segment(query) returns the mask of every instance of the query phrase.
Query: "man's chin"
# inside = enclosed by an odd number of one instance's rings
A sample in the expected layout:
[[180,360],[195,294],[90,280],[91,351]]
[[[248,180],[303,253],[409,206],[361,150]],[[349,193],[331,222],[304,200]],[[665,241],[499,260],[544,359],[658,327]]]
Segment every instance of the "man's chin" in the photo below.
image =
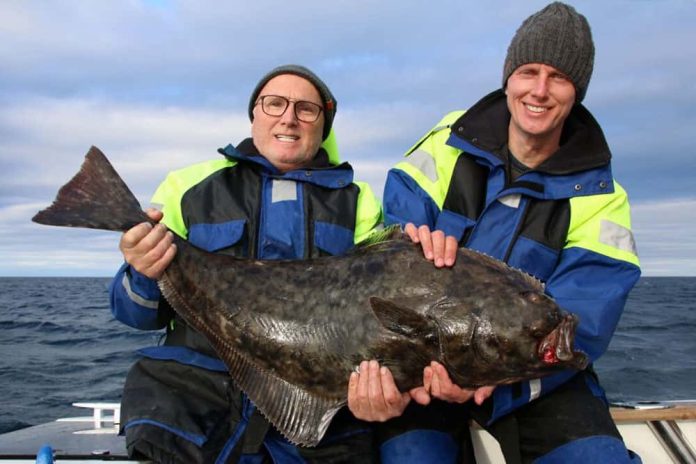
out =
[[278,154],[278,155],[268,159],[276,168],[285,172],[286,171],[301,169],[307,166],[311,163],[311,159],[296,153],[289,154]]

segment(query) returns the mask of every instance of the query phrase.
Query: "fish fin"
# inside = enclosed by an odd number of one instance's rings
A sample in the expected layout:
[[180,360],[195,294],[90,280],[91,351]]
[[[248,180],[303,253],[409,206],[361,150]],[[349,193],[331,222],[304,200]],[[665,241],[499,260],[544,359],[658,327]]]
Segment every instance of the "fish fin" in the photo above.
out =
[[545,290],[545,284],[541,281],[535,277],[521,270],[515,269],[520,273],[522,278],[531,286],[536,290],[542,294]]
[[390,301],[377,297],[370,297],[369,300],[373,311],[380,323],[389,331],[407,336],[413,336],[417,334],[424,334],[433,333],[437,330],[433,322],[428,318],[409,308],[402,307]]
[[[346,402],[346,397],[334,397],[317,395],[302,389],[261,366],[222,340],[219,333],[208,338],[219,356],[225,363],[237,386],[245,393],[258,409],[287,439],[295,444],[305,446],[316,446],[324,435],[336,413]],[[158,283],[164,297],[179,314],[185,315],[187,322],[202,333],[207,334],[212,332],[206,318],[216,313],[212,306],[213,302],[208,299],[204,305],[210,305],[204,315],[198,314],[189,307],[188,299],[182,296],[168,274],[172,270],[168,269]],[[346,393],[348,381],[346,378]]]
[[357,246],[358,248],[365,247],[389,241],[399,239],[403,236],[403,233],[400,225],[395,224],[390,226],[377,230],[371,233],[367,238],[360,242]]
[[346,404],[346,398],[330,398],[314,395],[260,367],[240,353],[228,347],[227,351],[219,354],[227,363],[231,375],[241,390],[245,392],[259,410],[289,441],[302,446],[316,446],[321,440],[338,410]]
[[115,170],[104,154],[98,148],[91,146],[78,173],[60,189],[52,205],[36,214],[31,220],[37,223],[57,226],[80,227],[119,231],[124,231],[139,223],[149,220],[148,216],[143,212],[136,198]]
[[485,253],[476,250],[465,248],[460,248],[460,252],[467,253],[478,256],[483,260],[488,262],[488,264],[491,268],[498,269],[505,274],[513,273],[520,278],[535,290],[543,294],[545,288],[545,284],[537,278],[518,268],[513,267],[504,262],[493,257]]

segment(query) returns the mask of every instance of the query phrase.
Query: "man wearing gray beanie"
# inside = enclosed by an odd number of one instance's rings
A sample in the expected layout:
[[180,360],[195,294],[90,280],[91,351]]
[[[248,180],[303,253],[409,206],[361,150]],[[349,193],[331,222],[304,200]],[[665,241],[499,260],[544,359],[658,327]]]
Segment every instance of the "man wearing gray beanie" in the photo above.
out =
[[[248,109],[251,125],[251,137],[218,150],[220,157],[169,173],[155,193],[152,202],[161,206],[161,211],[151,210],[147,213],[157,225],[139,224],[123,234],[120,246],[125,261],[110,286],[111,310],[117,319],[133,327],[150,330],[166,328],[165,343],[145,350],[144,357],[135,363],[128,374],[122,396],[121,425],[131,457],[160,463],[311,462],[375,462],[371,427],[343,409],[332,418],[322,441],[314,448],[299,448],[288,441],[263,416],[257,407],[237,386],[266,379],[276,397],[281,390],[266,369],[237,371],[233,382],[226,366],[206,338],[175,313],[163,297],[156,282],[177,253],[172,233],[209,252],[266,260],[285,260],[344,254],[381,224],[381,207],[368,184],[354,180],[351,165],[339,161],[332,130],[337,102],[325,82],[303,65],[282,65],[265,74],[251,92]],[[247,300],[254,301],[259,295],[249,294]]]
[[[563,308],[579,317],[573,345],[594,361],[606,351],[621,315],[628,294],[641,274],[632,233],[627,194],[612,176],[611,153],[600,126],[583,104],[594,65],[594,45],[588,21],[570,5],[555,1],[526,19],[512,37],[503,66],[502,87],[479,100],[470,110],[449,113],[407,153],[405,159],[388,172],[383,201],[386,224],[401,224],[414,242],[420,243],[426,256],[438,267],[454,266],[458,246],[468,247],[498,259],[537,278],[541,288]],[[604,392],[591,365],[583,371],[566,371],[536,380],[468,389],[453,384],[444,366],[434,363],[424,370],[424,387],[410,393],[415,400],[404,411],[392,410],[402,425],[410,419],[413,428],[420,428],[432,399],[468,405],[471,417],[498,439],[507,463],[533,463],[640,462],[640,458],[627,450],[610,416]],[[453,463],[458,451],[456,440],[449,440]],[[515,340],[501,340],[497,351]]]

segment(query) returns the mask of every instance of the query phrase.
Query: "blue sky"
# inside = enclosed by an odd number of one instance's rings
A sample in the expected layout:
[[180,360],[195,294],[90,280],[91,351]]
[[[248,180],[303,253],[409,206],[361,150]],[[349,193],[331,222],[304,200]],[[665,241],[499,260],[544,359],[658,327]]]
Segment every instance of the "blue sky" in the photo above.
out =
[[[501,84],[502,65],[510,39],[522,20],[548,3],[544,1],[491,0],[483,2],[457,0],[433,2],[343,0],[286,2],[140,1],[64,1],[1,0],[0,9],[0,276],[110,276],[121,263],[117,233],[39,226],[29,221],[35,212],[51,203],[59,187],[75,173],[90,145],[101,147],[144,206],[167,171],[216,156],[216,149],[247,137],[250,127],[246,112],[248,97],[260,76],[278,64],[297,63],[310,67],[326,81],[339,101],[335,126],[343,158],[352,162],[360,179],[367,180],[381,196],[385,174],[410,145],[449,111],[466,108]],[[696,194],[693,189],[696,172],[696,26],[696,0],[594,0],[572,2],[591,24],[596,46],[595,68],[585,103],[602,125],[613,152],[615,175],[632,199],[633,224],[645,276],[696,275]]]

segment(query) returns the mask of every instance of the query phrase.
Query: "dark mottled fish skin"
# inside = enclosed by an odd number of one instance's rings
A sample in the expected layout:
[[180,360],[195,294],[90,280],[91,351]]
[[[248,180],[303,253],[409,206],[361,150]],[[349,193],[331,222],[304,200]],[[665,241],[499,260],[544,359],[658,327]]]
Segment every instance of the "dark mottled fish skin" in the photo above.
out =
[[[360,247],[346,256],[308,260],[260,261],[207,253],[177,238],[178,253],[158,284],[174,309],[209,340],[229,368],[231,376],[275,427],[294,443],[311,446],[318,444],[336,411],[346,404],[347,382],[351,371],[364,359],[375,359],[390,368],[401,391],[422,384],[422,369],[434,359],[444,364],[455,382],[462,386],[494,385],[535,378],[566,368],[583,369],[588,363],[586,356],[571,349],[577,318],[563,312],[544,294],[540,282],[492,258],[467,249],[459,249],[456,267],[438,270],[423,258],[420,248],[401,236],[399,231],[391,231],[391,239]],[[80,172],[60,191],[54,205],[36,215],[35,221],[47,224],[122,230],[147,219],[133,196],[100,151],[92,147]],[[85,184],[96,181],[96,189]]]
[[[148,217],[141,209],[139,203],[105,156],[98,148],[92,146],[85,157],[85,160],[79,172],[65,185],[60,189],[53,204],[35,215],[31,220],[40,224],[73,227],[82,227],[107,230],[124,231],[141,222],[149,221]],[[90,204],[91,208],[85,208],[85,204]],[[95,202],[96,197],[99,201]]]

